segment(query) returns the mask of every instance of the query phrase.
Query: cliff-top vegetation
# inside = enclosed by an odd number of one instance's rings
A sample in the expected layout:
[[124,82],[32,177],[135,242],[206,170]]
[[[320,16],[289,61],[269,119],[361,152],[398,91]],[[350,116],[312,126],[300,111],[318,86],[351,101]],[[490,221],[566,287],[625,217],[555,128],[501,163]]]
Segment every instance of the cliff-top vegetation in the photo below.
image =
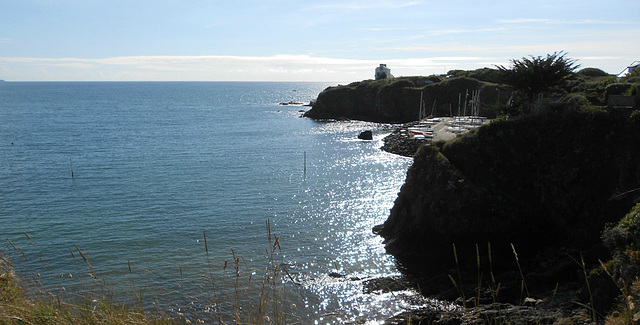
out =
[[[590,67],[578,70],[579,66],[575,60],[566,57],[564,51],[543,56],[513,59],[510,67],[499,66],[468,71],[460,70],[450,70],[446,75],[416,76],[354,82],[343,86],[329,87],[319,95],[311,110],[305,113],[306,117],[321,119],[353,119],[377,122],[402,123],[418,120],[421,106],[425,106],[429,114],[436,116],[449,116],[458,114],[458,110],[470,97],[473,91],[478,91],[480,115],[492,118],[504,115],[514,116],[538,110],[543,107],[555,106],[562,109],[622,107],[639,107],[640,103],[636,92],[640,84],[640,73],[637,69],[623,78],[618,78],[599,69]],[[636,99],[623,98],[611,99],[617,96],[636,96]]]

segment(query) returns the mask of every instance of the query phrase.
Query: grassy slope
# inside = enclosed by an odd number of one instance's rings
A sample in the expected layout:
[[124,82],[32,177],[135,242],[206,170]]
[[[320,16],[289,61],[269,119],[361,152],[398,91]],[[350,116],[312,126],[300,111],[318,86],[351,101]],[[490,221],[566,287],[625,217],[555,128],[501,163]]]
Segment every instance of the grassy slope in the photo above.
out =
[[69,303],[52,297],[48,299],[41,298],[33,299],[28,298],[21,287],[19,280],[12,272],[7,260],[2,258],[0,265],[2,272],[0,276],[0,324],[177,324],[175,320],[149,317],[142,309],[118,304],[104,297],[96,300],[85,299],[78,303]]

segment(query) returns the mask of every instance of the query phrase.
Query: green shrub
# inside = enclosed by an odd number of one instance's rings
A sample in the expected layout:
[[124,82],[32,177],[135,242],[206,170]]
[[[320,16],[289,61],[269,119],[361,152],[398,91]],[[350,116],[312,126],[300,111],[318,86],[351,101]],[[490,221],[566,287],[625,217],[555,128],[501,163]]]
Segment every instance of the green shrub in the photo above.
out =
[[631,87],[631,84],[623,83],[615,83],[607,85],[605,89],[607,96],[612,95],[622,95],[627,93]]
[[596,105],[603,105],[605,104],[604,99],[604,95],[599,93],[595,91],[589,91],[585,93],[586,98],[590,101],[591,104]]
[[430,75],[432,76],[428,76],[427,79],[428,80],[434,83],[437,83],[442,81],[442,78],[434,75]]
[[640,83],[640,76],[633,76],[635,77],[630,77],[625,79],[626,82],[631,83]]
[[563,96],[554,103],[551,103],[549,106],[553,109],[555,105],[561,108],[558,110],[575,110],[582,109],[587,107],[591,104],[588,98],[584,94],[576,93],[570,93],[572,94],[567,94]]
[[562,85],[563,89],[564,89],[568,92],[574,93],[577,92],[584,92],[587,88],[587,86],[584,80],[580,78],[572,80],[567,80],[564,85]]
[[590,77],[602,77],[609,76],[609,74],[602,70],[597,68],[592,68],[588,67],[590,68],[584,68],[577,72],[578,76],[579,75]]
[[587,91],[587,85],[585,84],[580,84],[578,85],[577,85],[572,88],[571,87],[570,93],[582,93]]
[[632,283],[635,278],[640,272],[640,204],[638,204],[614,226],[610,225],[603,231],[602,238],[605,245],[611,252],[613,259],[610,270],[612,271],[614,277],[622,280],[629,284]]
[[468,71],[457,69],[455,70],[451,70],[447,72],[448,77],[449,76],[458,77],[465,76],[467,72]]
[[476,79],[480,81],[488,82],[493,83],[500,83],[500,71],[496,69],[491,69],[485,67],[485,68],[473,70],[474,71],[468,71],[466,74],[467,77]]
[[527,94],[530,103],[534,103],[536,96],[547,91],[563,84],[573,73],[579,66],[574,59],[566,58],[564,51],[550,53],[546,57],[538,56],[539,57],[531,56],[529,58],[515,59],[511,60],[512,64],[511,67],[497,66],[498,70],[497,75],[502,83],[513,87]]
[[500,74],[499,70],[485,67],[479,69],[467,71],[463,70],[451,70],[447,72],[447,75],[453,77],[463,77],[472,78],[480,81],[492,83],[500,83]]

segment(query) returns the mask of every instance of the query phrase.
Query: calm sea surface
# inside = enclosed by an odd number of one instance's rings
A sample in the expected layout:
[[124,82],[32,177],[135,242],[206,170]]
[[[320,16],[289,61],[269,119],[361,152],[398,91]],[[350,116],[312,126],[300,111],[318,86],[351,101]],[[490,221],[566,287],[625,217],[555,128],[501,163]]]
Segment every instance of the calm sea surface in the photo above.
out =
[[[389,294],[363,294],[361,282],[372,278],[397,274],[393,259],[385,254],[381,239],[372,234],[371,228],[386,219],[412,160],[379,151],[386,126],[361,122],[322,122],[300,118],[302,106],[278,106],[278,102],[309,101],[330,84],[310,83],[143,82],[73,83],[54,82],[48,83],[0,83],[0,246],[24,277],[61,296],[85,292],[110,295],[117,300],[140,303],[170,315],[213,321],[216,315],[228,316],[238,305],[248,308],[258,306],[260,294],[277,301],[288,322],[339,323],[354,319],[381,320],[402,310],[408,302]],[[357,141],[358,133],[369,128],[377,131],[374,141]],[[261,283],[269,282],[275,266],[278,270],[275,289],[262,289]],[[269,242],[267,221],[273,236]]]

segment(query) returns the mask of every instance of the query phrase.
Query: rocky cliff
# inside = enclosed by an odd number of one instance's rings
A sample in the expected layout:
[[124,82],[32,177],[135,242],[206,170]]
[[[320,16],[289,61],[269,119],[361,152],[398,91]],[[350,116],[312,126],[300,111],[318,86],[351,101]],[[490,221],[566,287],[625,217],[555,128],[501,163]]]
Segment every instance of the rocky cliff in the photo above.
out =
[[[423,146],[416,155],[405,182],[385,223],[375,229],[385,240],[387,251],[395,255],[401,269],[418,280],[424,293],[441,293],[452,287],[446,276],[466,269],[474,277],[480,274],[480,263],[484,268],[485,276],[515,271],[514,247],[522,260],[530,262],[529,272],[536,268],[539,273],[531,278],[541,278],[543,273],[552,281],[576,277],[580,252],[596,260],[602,256],[600,234],[606,223],[619,220],[640,197],[640,149],[640,113],[629,118],[629,113],[554,112],[527,116],[517,119],[495,121],[475,132],[441,146]],[[520,278],[512,274],[509,278],[514,281]],[[552,284],[541,282],[544,288]]]
[[495,114],[490,105],[503,104],[509,99],[511,92],[496,85],[464,77],[441,80],[435,77],[406,77],[400,78],[362,81],[343,86],[329,87],[320,93],[311,110],[305,113],[306,117],[317,119],[351,119],[376,122],[391,123],[401,123],[418,120],[420,106],[420,98],[422,97],[428,113],[437,116],[446,116],[452,113],[457,114],[459,104],[464,107],[465,99],[470,102],[472,92],[480,90],[481,116],[493,117]]

